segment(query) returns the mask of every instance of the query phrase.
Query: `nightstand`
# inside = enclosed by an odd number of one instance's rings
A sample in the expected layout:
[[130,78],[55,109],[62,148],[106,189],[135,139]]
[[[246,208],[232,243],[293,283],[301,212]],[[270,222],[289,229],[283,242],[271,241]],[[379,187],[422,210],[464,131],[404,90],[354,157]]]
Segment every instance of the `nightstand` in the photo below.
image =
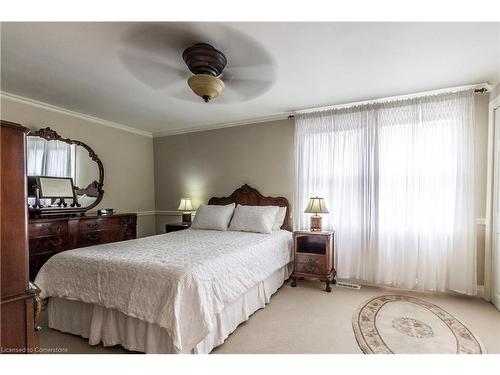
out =
[[187,229],[191,227],[191,223],[168,223],[170,224],[166,224],[165,227],[166,233],[168,233],[182,230]]
[[303,231],[294,231],[294,252],[295,260],[291,286],[294,287],[297,285],[297,279],[306,277],[318,279],[326,283],[326,292],[331,292],[331,283],[336,284],[336,271],[334,267],[334,231],[323,231],[319,232]]

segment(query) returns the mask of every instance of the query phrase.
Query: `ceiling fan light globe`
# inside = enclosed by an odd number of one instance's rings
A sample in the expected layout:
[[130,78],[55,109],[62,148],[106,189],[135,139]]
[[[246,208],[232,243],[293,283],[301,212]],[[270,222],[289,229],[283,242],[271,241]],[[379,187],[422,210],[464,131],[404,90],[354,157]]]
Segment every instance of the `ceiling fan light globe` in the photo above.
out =
[[205,103],[218,96],[222,93],[225,87],[224,82],[218,78],[211,75],[205,74],[197,74],[191,76],[188,80],[188,84],[192,91],[197,95],[204,99]]

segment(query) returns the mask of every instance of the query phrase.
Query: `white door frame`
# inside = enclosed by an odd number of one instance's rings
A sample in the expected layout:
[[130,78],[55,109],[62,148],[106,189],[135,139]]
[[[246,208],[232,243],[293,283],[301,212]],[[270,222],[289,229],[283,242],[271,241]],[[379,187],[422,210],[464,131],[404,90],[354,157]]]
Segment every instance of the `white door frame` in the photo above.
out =
[[[493,258],[492,247],[494,243],[493,239],[495,234],[493,212],[494,204],[500,196],[494,198],[495,192],[494,170],[495,164],[495,156],[494,151],[496,134],[495,133],[494,111],[500,107],[500,95],[499,95],[489,103],[488,143],[487,166],[487,185],[485,233],[485,258],[484,281],[484,298],[488,300],[492,299],[493,277]],[[500,310],[500,301],[496,301],[499,308]],[[496,127],[500,126],[498,123]]]

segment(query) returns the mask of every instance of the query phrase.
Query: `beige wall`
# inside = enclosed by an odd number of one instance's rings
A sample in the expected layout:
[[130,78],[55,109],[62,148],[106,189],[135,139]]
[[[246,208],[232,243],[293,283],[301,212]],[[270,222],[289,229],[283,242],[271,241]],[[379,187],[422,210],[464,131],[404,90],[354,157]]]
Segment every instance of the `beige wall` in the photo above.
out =
[[[490,96],[490,100],[493,101],[496,97],[500,96],[500,83],[496,85],[491,92]],[[499,69],[500,71],[500,66]]]
[[[292,202],[294,181],[293,176],[294,165],[293,156],[294,128],[293,121],[281,120],[272,122],[262,123],[156,138],[154,142],[156,209],[160,211],[168,211],[177,209],[181,197],[186,196],[191,197],[195,208],[201,203],[206,203],[210,197],[228,195],[246,182],[265,195],[284,196]],[[179,221],[179,218],[168,213],[160,213],[157,217],[158,233],[164,232],[164,222]]]
[[[2,119],[22,124],[28,128],[33,130],[49,126],[55,130],[62,136],[79,140],[89,145],[96,153],[103,162],[105,175],[104,188],[105,193],[102,201],[97,208],[114,208],[122,212],[155,211],[154,186],[153,139],[148,137],[117,129],[80,118],[27,104],[14,101],[2,96],[0,110]],[[154,214],[138,216],[138,235],[142,236],[154,234],[156,222]]]

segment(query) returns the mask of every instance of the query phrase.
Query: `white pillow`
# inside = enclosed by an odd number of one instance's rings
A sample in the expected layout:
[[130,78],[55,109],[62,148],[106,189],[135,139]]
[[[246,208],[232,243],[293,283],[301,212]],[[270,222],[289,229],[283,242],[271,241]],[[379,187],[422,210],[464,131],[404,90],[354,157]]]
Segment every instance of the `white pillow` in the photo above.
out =
[[286,214],[286,207],[278,207],[278,211],[276,215],[272,230],[275,231],[280,230],[280,229],[284,222]]
[[236,205],[232,203],[228,205],[200,205],[196,212],[191,227],[193,229],[198,229],[215,230],[226,231],[230,222],[232,216]]
[[237,205],[228,230],[235,231],[239,231],[263,233],[272,233],[273,226],[278,210],[278,206],[253,206]]

